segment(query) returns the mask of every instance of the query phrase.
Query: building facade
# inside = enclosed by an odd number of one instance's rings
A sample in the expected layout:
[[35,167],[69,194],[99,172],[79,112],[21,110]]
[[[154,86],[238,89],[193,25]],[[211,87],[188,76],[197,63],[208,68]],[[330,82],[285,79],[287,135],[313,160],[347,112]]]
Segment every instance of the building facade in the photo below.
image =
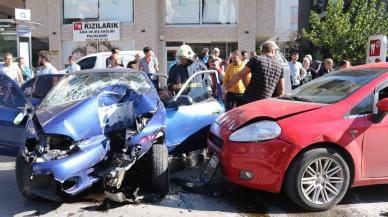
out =
[[[173,60],[177,47],[184,43],[191,45],[197,54],[205,47],[213,48],[218,47],[221,51],[221,56],[226,57],[230,51],[235,49],[251,51],[256,50],[258,44],[271,38],[276,41],[289,40],[289,35],[298,30],[298,0],[150,0],[25,0],[26,8],[31,10],[31,21],[44,24],[33,29],[32,35],[37,40],[47,40],[52,57],[53,64],[59,69],[63,68],[69,55],[73,55],[77,58],[90,53],[105,51],[109,51],[111,47],[118,47],[122,50],[142,50],[146,45],[152,48],[158,58],[162,72],[167,72],[167,62]],[[77,42],[73,40],[73,22],[84,21],[120,21],[120,40],[116,41],[94,42]]]

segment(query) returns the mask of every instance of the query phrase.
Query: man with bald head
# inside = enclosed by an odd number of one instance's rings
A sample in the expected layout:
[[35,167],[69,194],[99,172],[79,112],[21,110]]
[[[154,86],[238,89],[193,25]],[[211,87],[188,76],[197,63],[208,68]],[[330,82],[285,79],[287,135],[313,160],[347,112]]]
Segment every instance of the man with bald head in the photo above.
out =
[[279,49],[275,42],[271,41],[267,41],[263,43],[261,50],[262,55],[251,58],[243,69],[238,73],[234,75],[232,79],[228,82],[223,84],[222,87],[223,94],[225,94],[227,90],[241,79],[250,73],[251,73],[251,79],[244,93],[240,99],[238,103],[239,106],[242,105],[259,100],[271,97],[277,88],[278,94],[280,96],[285,94],[284,69],[283,65],[279,61],[275,59],[276,51]]

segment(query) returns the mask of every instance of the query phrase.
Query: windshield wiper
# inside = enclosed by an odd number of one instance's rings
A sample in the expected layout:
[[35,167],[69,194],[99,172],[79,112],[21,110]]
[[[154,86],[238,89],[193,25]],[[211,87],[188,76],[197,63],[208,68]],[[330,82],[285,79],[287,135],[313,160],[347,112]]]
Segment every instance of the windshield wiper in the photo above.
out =
[[299,101],[308,102],[312,102],[312,100],[305,98],[304,98],[297,96],[283,96],[278,98],[288,100]]
[[305,98],[304,98],[297,96],[292,96],[291,98],[295,100],[296,101],[311,102],[312,102],[312,100]]
[[290,100],[294,100],[293,97],[289,96],[282,96],[280,97],[279,98],[279,99]]

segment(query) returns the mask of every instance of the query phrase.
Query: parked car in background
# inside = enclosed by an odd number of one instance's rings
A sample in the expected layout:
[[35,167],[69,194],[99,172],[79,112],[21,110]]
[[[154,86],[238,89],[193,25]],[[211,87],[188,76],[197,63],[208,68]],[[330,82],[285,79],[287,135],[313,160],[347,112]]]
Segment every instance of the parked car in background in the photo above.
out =
[[361,66],[346,70],[337,71],[312,81],[294,90],[289,94],[276,99],[265,99],[242,106],[228,112],[218,118],[211,128],[208,140],[209,150],[214,153],[213,158],[213,165],[209,166],[211,171],[219,160],[223,174],[231,182],[248,187],[273,192],[280,192],[283,188],[287,194],[296,204],[305,209],[313,211],[327,210],[341,201],[349,187],[376,184],[388,184],[387,146],[388,130],[388,64],[374,64]]
[[[111,52],[101,52],[97,53],[93,53],[83,57],[76,62],[79,66],[80,66],[81,70],[90,69],[99,69],[106,68],[106,60],[110,55],[111,57]],[[143,52],[141,51],[120,51],[119,54],[123,64],[125,68],[129,62],[135,59],[136,52],[137,53],[138,53],[143,56],[144,56]]]

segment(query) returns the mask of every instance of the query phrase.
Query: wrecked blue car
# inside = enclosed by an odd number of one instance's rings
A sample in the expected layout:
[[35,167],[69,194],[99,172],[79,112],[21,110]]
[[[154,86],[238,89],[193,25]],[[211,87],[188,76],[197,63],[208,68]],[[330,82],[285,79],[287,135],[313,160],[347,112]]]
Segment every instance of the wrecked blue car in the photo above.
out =
[[[168,192],[168,154],[183,153],[207,146],[205,140],[208,128],[217,116],[224,111],[220,97],[210,90],[208,77],[216,71],[205,71],[196,73],[182,86],[182,90],[172,98],[166,97],[161,98],[149,79],[146,73],[127,69],[103,69],[99,70],[88,70],[66,75],[58,83],[35,110],[29,101],[23,97],[18,87],[12,86],[14,96],[10,103],[0,107],[0,114],[7,113],[8,117],[14,116],[13,124],[25,130],[20,134],[21,146],[16,159],[16,179],[19,190],[26,198],[42,197],[47,199],[59,201],[65,196],[73,196],[85,190],[98,181],[102,181],[106,195],[116,201],[125,201],[126,197],[122,192],[124,184],[137,179],[126,178],[127,174],[144,176],[152,188],[163,195]],[[12,116],[4,108],[13,108]],[[215,87],[220,88],[216,73],[217,83]],[[132,168],[141,169],[134,173]]]

